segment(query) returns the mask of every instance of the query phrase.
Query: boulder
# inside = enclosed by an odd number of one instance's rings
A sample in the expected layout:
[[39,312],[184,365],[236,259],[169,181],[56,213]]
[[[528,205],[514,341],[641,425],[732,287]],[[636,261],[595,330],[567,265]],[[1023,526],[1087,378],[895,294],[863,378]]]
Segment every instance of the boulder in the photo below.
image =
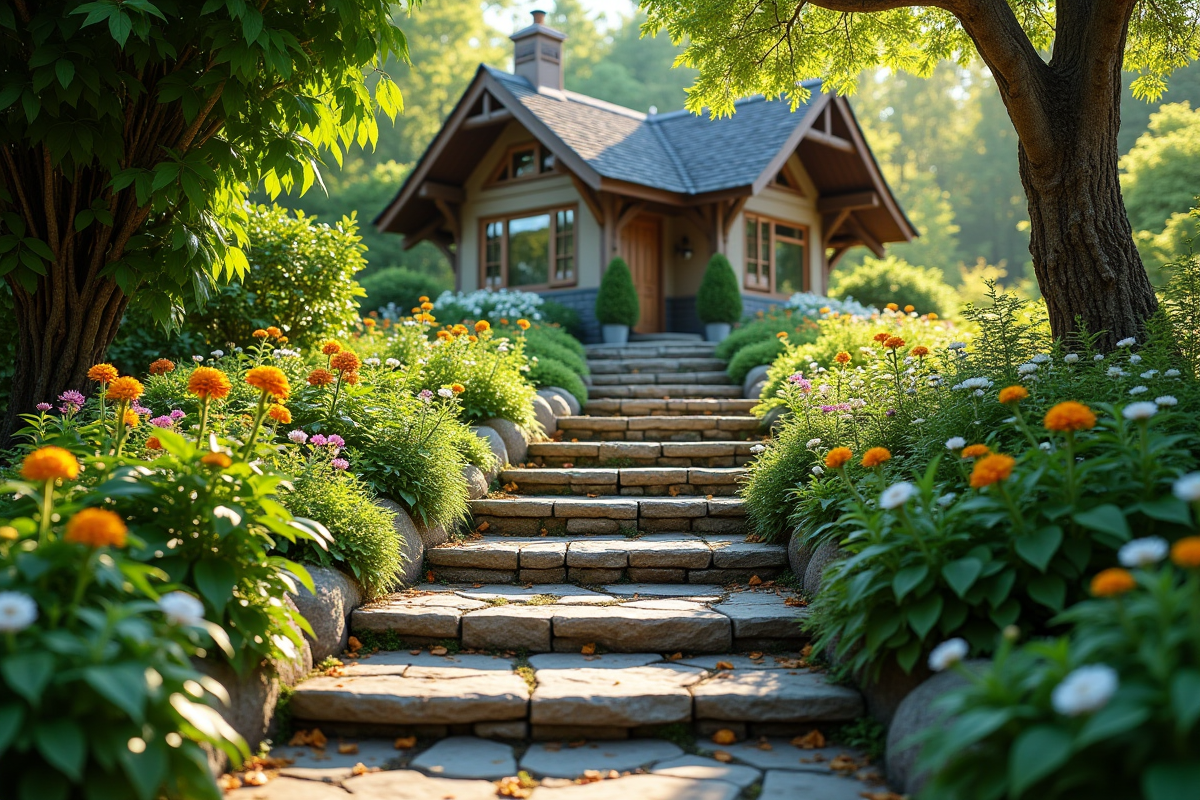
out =
[[394,514],[394,528],[402,539],[404,562],[399,578],[406,586],[420,582],[423,575],[424,543],[416,527],[407,513],[400,505],[387,498],[380,498],[375,501],[378,506]]
[[484,475],[488,483],[495,479],[499,473],[510,461],[508,452],[505,442],[494,428],[486,426],[473,426],[472,430],[478,437],[486,439],[496,460],[496,465]]
[[577,416],[581,414],[582,408],[579,401],[567,390],[560,387],[546,387],[548,391],[558,394],[564,401],[567,405],[571,415]]
[[807,565],[803,578],[803,592],[810,597],[814,597],[819,593],[824,570],[831,563],[841,557],[842,552],[836,543],[828,541],[816,547]]
[[756,400],[760,399],[762,393],[766,385],[766,380],[760,380],[751,386],[751,387],[745,394],[746,399],[752,399]]
[[[928,773],[917,773],[914,768],[920,749],[919,745],[903,746],[911,737],[924,731],[933,725],[946,725],[949,721],[935,701],[948,692],[965,684],[968,679],[957,671],[951,670],[933,675],[910,692],[899,705],[888,729],[886,748],[886,770],[889,783],[904,794],[912,796],[920,792],[929,778]],[[991,663],[986,660],[973,660],[964,663],[968,669],[975,672],[983,672]]]
[[792,571],[798,579],[803,580],[808,566],[813,554],[812,547],[803,543],[802,538],[798,530],[794,530],[791,534],[788,545],[788,560]]
[[556,417],[572,416],[571,408],[563,397],[557,391],[549,389],[538,389],[537,394],[548,402]]
[[463,466],[463,475],[466,480],[468,488],[468,497],[472,500],[479,499],[487,495],[489,483],[484,473],[477,467],[471,464],[468,464]]
[[447,542],[449,538],[447,531],[443,525],[426,525],[418,522],[414,522],[418,534],[423,544],[425,550],[431,549]]
[[557,430],[557,417],[549,402],[544,398],[539,395],[533,398],[533,408],[536,419],[543,429],[546,436],[549,436]]
[[318,663],[328,656],[335,656],[345,651],[349,634],[348,619],[353,610],[363,602],[363,593],[357,582],[337,569],[309,565],[308,570],[313,579],[315,592],[311,593],[303,587],[293,601],[313,629],[314,637],[305,636],[311,645],[312,659]]
[[781,424],[784,417],[788,412],[788,408],[783,405],[772,407],[760,420],[761,427],[774,433]]
[[512,421],[501,418],[492,418],[485,421],[484,425],[496,431],[502,440],[507,452],[508,460],[513,465],[524,464],[527,458],[529,439],[527,434],[522,428]]
[[760,392],[755,392],[751,394],[752,389],[756,384],[765,379],[770,368],[770,365],[759,365],[752,368],[747,374],[743,384],[743,393],[746,398],[757,398]]
[[907,674],[896,661],[893,655],[889,655],[880,668],[877,676],[859,681],[859,688],[865,700],[868,714],[886,726],[891,723],[901,702],[924,681],[933,674],[924,661],[918,661]]

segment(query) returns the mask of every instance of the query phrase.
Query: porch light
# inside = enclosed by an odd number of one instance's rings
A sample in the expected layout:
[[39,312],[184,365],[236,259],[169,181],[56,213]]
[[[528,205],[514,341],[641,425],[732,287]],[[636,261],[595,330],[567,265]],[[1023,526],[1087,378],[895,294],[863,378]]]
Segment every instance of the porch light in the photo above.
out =
[[685,234],[680,243],[676,248],[676,253],[685,260],[690,260],[693,255],[693,250],[690,244],[689,239]]

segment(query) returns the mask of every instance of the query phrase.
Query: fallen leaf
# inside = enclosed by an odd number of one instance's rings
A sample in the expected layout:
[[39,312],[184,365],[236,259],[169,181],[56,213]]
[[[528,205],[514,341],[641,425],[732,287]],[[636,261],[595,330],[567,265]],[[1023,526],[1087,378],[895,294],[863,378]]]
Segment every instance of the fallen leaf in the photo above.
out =
[[596,648],[596,643],[586,643],[581,648],[581,654],[586,655],[591,655],[595,654]]
[[763,653],[756,651],[749,653],[748,657],[752,660],[761,660],[763,657]]
[[444,656],[448,654],[448,649],[444,646],[437,646],[430,648],[430,654],[434,656]]
[[230,792],[242,787],[242,781],[237,777],[230,774],[222,774],[218,780],[218,788],[225,792]]
[[730,670],[734,669],[734,665],[730,662],[726,661],[718,661],[715,666],[717,670]]
[[357,776],[366,774],[371,771],[366,765],[361,762],[357,762],[351,770],[352,774],[353,775]]
[[490,523],[486,521],[482,521],[475,529],[477,533],[483,533],[487,531],[490,527]]
[[754,575],[748,580],[748,585],[753,587],[762,585],[763,581],[758,575]]
[[419,648],[418,648],[409,651],[411,655],[418,655],[423,651]]
[[733,757],[729,752],[722,750],[716,750],[713,754],[713,758],[718,761],[724,763],[730,763],[733,761]]
[[829,766],[831,770],[842,773],[851,773],[858,769],[859,763],[853,758],[845,754],[840,754],[831,761]]
[[758,749],[764,751],[769,751],[773,750],[773,747],[768,740],[762,739],[754,746]]
[[314,748],[322,750],[326,747],[327,739],[325,735],[321,732],[319,728],[314,728],[309,737],[309,745]]
[[807,659],[811,657],[813,649],[813,645],[809,643],[802,648],[801,653],[801,657]]
[[352,754],[357,754],[359,749],[358,743],[340,743],[338,746],[338,753],[343,755]]
[[732,729],[719,729],[711,737],[713,743],[720,745],[728,745],[736,743],[737,739],[737,735]]
[[567,744],[568,748],[573,749],[577,749],[586,745],[588,740],[584,739],[570,742]]
[[350,636],[348,639],[348,648],[350,652],[354,653],[362,649],[362,643],[354,636]]
[[434,571],[428,570],[426,576],[427,582],[433,582],[436,580]]
[[905,796],[888,791],[884,791],[880,792],[864,792],[860,793],[860,796],[869,800],[905,800]]
[[672,661],[682,660],[683,656],[682,652],[677,652],[667,657],[667,660]]
[[502,779],[496,782],[497,788],[497,795],[501,797],[520,798],[530,798],[533,790],[522,785],[520,778],[516,776],[510,776]]
[[808,605],[808,601],[802,598],[796,597],[787,597],[784,602],[785,606],[796,607],[804,607]]
[[261,770],[255,770],[245,773],[242,777],[243,783],[249,786],[262,786],[266,784],[269,779],[266,773]]
[[710,494],[706,495],[706,500],[710,500],[710,501],[714,499],[714,495]]
[[675,497],[679,495],[679,490],[676,486],[671,486],[668,491],[670,496]]
[[791,740],[792,745],[798,748],[808,750],[822,748],[826,746],[826,739],[822,732],[818,729],[814,729],[805,734],[796,737]]
[[398,750],[408,750],[414,748],[417,742],[417,736],[411,736],[409,737],[399,737],[394,740],[394,748]]
[[571,462],[565,462],[562,464],[562,468],[567,469],[573,468],[575,465]]

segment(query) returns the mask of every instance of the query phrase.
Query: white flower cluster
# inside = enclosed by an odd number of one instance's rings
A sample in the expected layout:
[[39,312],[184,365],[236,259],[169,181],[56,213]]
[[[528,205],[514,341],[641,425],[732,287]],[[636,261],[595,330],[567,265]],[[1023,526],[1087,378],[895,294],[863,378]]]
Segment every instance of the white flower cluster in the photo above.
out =
[[502,318],[515,319],[523,318],[533,321],[540,321],[543,317],[540,310],[544,302],[543,298],[536,293],[517,290],[501,289],[495,290],[479,290],[469,293],[445,291],[434,302],[434,316],[452,307],[467,319]]
[[994,385],[992,381],[985,377],[976,377],[967,379],[952,387],[953,390],[974,390],[977,392],[981,392],[992,387]]
[[862,305],[849,296],[839,299],[832,298],[812,293],[796,293],[784,304],[784,308],[793,310],[804,316],[813,317],[819,316],[822,308],[828,308],[830,312],[867,318],[880,312],[876,308]]

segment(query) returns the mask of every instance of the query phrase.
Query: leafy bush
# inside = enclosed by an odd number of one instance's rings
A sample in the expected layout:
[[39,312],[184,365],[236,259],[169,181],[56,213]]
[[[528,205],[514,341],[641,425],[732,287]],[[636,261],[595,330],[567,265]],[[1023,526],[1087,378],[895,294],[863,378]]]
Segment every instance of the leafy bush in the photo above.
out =
[[902,307],[913,306],[916,312],[922,314],[933,312],[944,316],[952,312],[957,304],[953,288],[944,282],[940,271],[910,264],[893,255],[883,259],[865,258],[862,264],[849,271],[834,270],[831,275],[830,294],[836,297],[854,297],[858,302],[881,307],[892,304]]
[[582,328],[579,313],[574,309],[551,299],[544,299],[541,309],[542,321],[548,324],[558,326],[573,336],[577,337],[581,335]]
[[778,338],[777,333],[786,332],[791,340],[808,341],[815,327],[809,318],[787,311],[766,314],[746,322],[732,331],[727,337],[716,346],[714,353],[717,358],[731,360],[738,351],[750,345]]
[[846,315],[868,318],[880,313],[879,309],[872,306],[866,306],[856,301],[850,296],[838,298],[830,297],[807,292],[797,292],[784,304],[783,308],[802,315],[815,318],[823,314]]
[[364,276],[360,281],[366,299],[361,303],[366,308],[377,309],[392,305],[403,310],[419,304],[419,296],[435,297],[448,289],[438,276],[413,271],[404,267],[387,267]]
[[581,406],[587,402],[588,394],[587,386],[577,372],[566,364],[553,358],[546,357],[538,359],[531,367],[528,377],[537,387],[557,387],[565,390],[575,397]]
[[709,261],[696,298],[697,315],[703,323],[736,323],[741,319],[743,308],[742,296],[737,278],[727,258],[723,254],[715,253]]
[[404,543],[394,527],[394,514],[375,504],[373,494],[365,484],[351,472],[334,468],[330,462],[334,456],[328,446],[312,447],[306,457],[293,454],[283,460],[281,466],[293,476],[293,489],[282,496],[283,503],[293,515],[318,521],[324,525],[332,537],[326,550],[304,541],[293,555],[301,561],[339,567],[353,575],[363,587],[368,597],[377,597],[395,587],[404,564]]
[[1110,797],[1179,800],[1192,796],[1200,782],[1200,655],[1196,611],[1200,606],[1200,538],[1192,537],[1172,551],[1177,566],[1156,564],[1165,554],[1165,542],[1146,538],[1137,543],[1145,561],[1127,560],[1134,572],[1119,569],[1093,580],[1100,597],[1078,604],[1056,620],[1071,627],[1069,637],[1030,643],[1014,650],[1010,642],[1003,643],[991,668],[978,675],[960,667],[968,682],[939,701],[944,712],[955,716],[946,726],[930,726],[918,767],[933,769],[932,779],[921,796],[930,800],[1021,798],[1064,800],[1083,797]]
[[628,266],[622,258],[614,258],[609,264],[602,277],[596,301],[595,312],[597,320],[602,324],[635,326],[640,318],[640,311],[638,295]]
[[[552,330],[556,334],[562,330],[540,326],[531,328],[524,333],[525,345],[525,354],[528,358],[541,360],[548,358],[558,361],[580,376],[586,375],[590,372],[585,357],[579,354],[576,349],[565,344],[559,335],[551,335]],[[561,337],[570,338],[577,344],[579,343],[567,334],[562,333]]]
[[751,369],[757,366],[771,364],[785,349],[783,341],[779,338],[773,337],[752,343],[738,350],[728,364],[726,371],[732,381],[739,384],[743,382]]

